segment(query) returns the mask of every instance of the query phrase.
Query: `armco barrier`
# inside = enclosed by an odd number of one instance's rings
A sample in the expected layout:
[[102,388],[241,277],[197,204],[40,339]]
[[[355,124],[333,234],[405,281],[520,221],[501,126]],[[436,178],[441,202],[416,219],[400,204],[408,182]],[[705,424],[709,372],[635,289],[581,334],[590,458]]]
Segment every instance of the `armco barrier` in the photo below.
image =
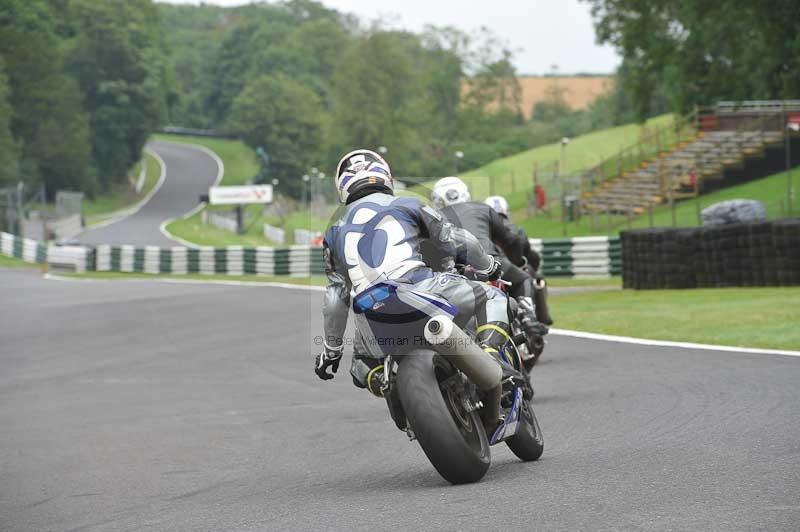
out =
[[531,239],[531,245],[542,257],[541,273],[546,277],[607,277],[613,275],[620,275],[622,270],[622,258],[619,238],[602,236],[594,237],[577,237],[569,239],[555,239],[551,240]]
[[96,267],[98,271],[113,271],[146,273],[185,274],[189,273],[241,275],[245,274],[274,276],[278,275],[306,276],[324,273],[322,247],[294,246],[287,248],[229,246],[225,248],[192,248],[178,247],[168,248],[100,245],[96,249]]
[[[305,276],[324,273],[322,247],[297,245],[286,248],[230,246],[225,248],[197,248],[175,247],[169,248],[101,245],[94,249],[80,246],[47,246],[33,240],[20,238],[6,233],[0,233],[2,254],[18,257],[31,262],[47,262],[71,267],[78,271],[86,270],[175,274],[189,273],[243,275],[248,274],[278,276],[282,275]],[[619,239],[604,237],[580,237],[560,240],[531,240],[532,247],[542,255],[542,273],[546,276],[589,277],[603,277],[620,274],[622,269]]]
[[647,229],[622,232],[623,266],[623,285],[627,288],[644,289],[742,286],[775,286],[800,284],[800,218],[782,220],[686,229]]
[[95,262],[94,251],[90,248],[79,246],[67,246],[47,245],[31,239],[24,238],[0,231],[0,254],[21,259],[30,263],[46,263],[56,266],[68,268],[78,272],[93,270]]

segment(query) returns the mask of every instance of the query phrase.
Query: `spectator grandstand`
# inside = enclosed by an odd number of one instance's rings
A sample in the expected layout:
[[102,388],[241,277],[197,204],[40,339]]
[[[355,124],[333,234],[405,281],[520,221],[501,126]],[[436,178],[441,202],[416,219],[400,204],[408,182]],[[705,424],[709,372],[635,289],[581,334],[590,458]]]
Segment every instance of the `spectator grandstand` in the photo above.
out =
[[[744,168],[771,160],[770,166],[796,164],[800,150],[794,149],[795,155],[791,157],[791,144],[797,142],[800,138],[790,125],[800,120],[800,100],[780,101],[721,102],[712,108],[701,110],[695,113],[692,130],[685,138],[678,132],[675,136],[676,141],[670,149],[659,149],[653,154],[641,156],[635,168],[626,169],[617,159],[623,159],[623,152],[586,173],[583,180],[582,208],[584,212],[607,212],[621,214],[641,214],[654,205],[696,196],[704,191],[732,184],[736,181],[761,177],[753,168],[741,175]],[[615,164],[621,171],[610,176],[602,171]],[[626,151],[642,154],[649,153],[639,146]]]

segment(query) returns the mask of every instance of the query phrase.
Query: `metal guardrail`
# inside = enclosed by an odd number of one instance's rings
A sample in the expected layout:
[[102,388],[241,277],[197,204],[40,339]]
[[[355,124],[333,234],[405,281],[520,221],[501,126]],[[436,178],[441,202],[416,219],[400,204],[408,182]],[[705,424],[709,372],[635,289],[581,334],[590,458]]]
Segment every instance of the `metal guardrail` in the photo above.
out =
[[743,101],[722,101],[717,103],[714,108],[717,113],[748,112],[769,112],[792,111],[800,111],[800,100],[747,100]]

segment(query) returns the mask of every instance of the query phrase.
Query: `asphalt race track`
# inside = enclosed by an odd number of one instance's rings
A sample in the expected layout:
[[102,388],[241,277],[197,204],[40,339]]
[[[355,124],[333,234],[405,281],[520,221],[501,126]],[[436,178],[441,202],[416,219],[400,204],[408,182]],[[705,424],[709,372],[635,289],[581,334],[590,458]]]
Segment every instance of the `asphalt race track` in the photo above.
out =
[[421,530],[609,530],[797,531],[800,517],[800,358],[652,347],[553,336],[535,376],[535,406],[545,435],[546,449],[540,462],[523,465],[504,447],[493,447],[493,466],[480,484],[453,487],[442,481],[418,447],[393,427],[383,403],[350,384],[348,356],[335,381],[321,382],[312,372],[313,337],[320,333],[320,293],[293,289],[160,283],[155,281],[46,281],[35,271],[0,270],[0,453],[0,531],[26,531]]
[[148,147],[157,153],[165,163],[166,169],[165,182],[149,201],[136,213],[111,224],[85,231],[76,240],[82,243],[94,245],[101,244],[147,246],[171,246],[179,244],[163,235],[159,228],[163,221],[183,215],[193,209],[198,203],[200,194],[207,194],[210,186],[214,184],[219,168],[214,159],[205,152],[193,146],[159,141],[148,142]]

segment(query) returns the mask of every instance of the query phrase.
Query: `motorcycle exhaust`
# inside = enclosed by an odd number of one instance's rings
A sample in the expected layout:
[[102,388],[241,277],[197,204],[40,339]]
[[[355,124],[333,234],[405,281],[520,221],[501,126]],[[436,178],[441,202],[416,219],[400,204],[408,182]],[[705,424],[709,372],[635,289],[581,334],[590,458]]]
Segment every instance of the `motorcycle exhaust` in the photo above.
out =
[[460,370],[485,393],[484,405],[481,416],[487,434],[491,434],[500,418],[502,390],[502,370],[496,359],[484,351],[462,330],[450,318],[443,316],[437,316],[429,320],[425,327],[424,334],[427,341],[432,344],[435,350],[447,359]]
[[462,330],[450,318],[443,316],[437,316],[430,319],[425,327],[424,336],[437,352],[448,359],[483,391],[488,391],[500,386],[502,376],[502,370],[496,359],[484,351]]

